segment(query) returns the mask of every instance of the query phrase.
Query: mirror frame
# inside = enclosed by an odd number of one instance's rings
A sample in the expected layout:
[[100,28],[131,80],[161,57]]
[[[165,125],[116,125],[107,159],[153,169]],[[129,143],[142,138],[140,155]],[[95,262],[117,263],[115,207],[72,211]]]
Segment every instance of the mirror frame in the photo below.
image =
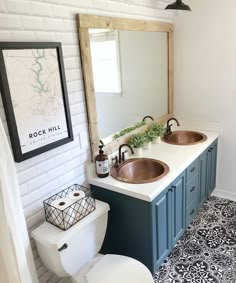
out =
[[[89,28],[95,28],[119,30],[140,31],[148,31],[167,32],[168,44],[168,114],[156,119],[157,122],[164,123],[171,117],[173,116],[173,24],[164,22],[154,21],[147,21],[122,18],[118,18],[85,14],[77,14],[77,23],[79,35],[79,42],[81,54],[81,59],[85,92],[85,97],[86,101],[88,124],[89,130],[92,161],[97,153],[100,139],[98,131],[98,127],[96,107],[96,99],[94,85],[91,54],[89,34]],[[126,142],[131,133],[129,133],[106,145],[106,153],[109,154],[117,150],[119,145]],[[137,132],[143,130],[146,126],[144,126],[134,131]]]

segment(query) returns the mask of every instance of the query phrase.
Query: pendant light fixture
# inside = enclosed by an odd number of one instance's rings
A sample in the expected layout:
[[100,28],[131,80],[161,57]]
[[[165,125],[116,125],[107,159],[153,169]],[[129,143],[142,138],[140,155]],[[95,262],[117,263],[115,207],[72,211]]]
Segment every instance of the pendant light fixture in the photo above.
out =
[[170,10],[180,10],[191,11],[190,7],[182,2],[182,0],[176,0],[176,2],[168,5],[165,9]]

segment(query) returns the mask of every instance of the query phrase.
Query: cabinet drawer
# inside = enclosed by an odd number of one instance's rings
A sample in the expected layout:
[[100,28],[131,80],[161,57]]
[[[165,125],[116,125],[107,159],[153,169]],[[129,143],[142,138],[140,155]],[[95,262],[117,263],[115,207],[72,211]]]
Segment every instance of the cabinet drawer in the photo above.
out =
[[187,195],[186,200],[186,208],[194,198],[199,192],[199,175],[197,174],[195,174],[191,180],[187,183],[186,191]]
[[199,167],[199,163],[197,158],[187,169],[187,181],[186,179],[187,183],[188,183],[195,174],[198,173]]
[[186,227],[192,222],[193,218],[197,215],[198,211],[198,206],[199,196],[198,193],[189,205],[186,210]]

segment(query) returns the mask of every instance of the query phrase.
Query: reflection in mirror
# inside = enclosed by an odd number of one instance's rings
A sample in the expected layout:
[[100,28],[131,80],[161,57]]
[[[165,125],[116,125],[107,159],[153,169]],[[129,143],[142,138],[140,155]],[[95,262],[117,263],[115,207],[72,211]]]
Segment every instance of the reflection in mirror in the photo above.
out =
[[118,32],[114,30],[100,29],[89,29],[90,41],[91,52],[93,72],[95,93],[98,94],[115,94],[121,92],[120,78],[120,74],[119,45]]
[[161,117],[168,114],[168,40],[166,32],[152,32],[119,30],[117,31],[105,29],[89,29],[93,73],[96,99],[98,127],[99,136],[102,139],[113,134],[142,120],[145,115],[150,115],[156,118]]

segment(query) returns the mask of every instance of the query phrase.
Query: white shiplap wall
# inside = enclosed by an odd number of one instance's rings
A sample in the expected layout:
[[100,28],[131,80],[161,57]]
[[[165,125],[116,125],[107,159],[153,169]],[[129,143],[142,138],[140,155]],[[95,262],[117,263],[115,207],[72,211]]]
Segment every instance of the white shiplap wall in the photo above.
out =
[[[74,183],[83,183],[85,180],[85,162],[90,160],[89,144],[85,102],[81,70],[81,66],[77,31],[75,17],[76,13],[87,13],[140,19],[170,21],[170,23],[175,15],[173,12],[163,11],[164,8],[171,0],[75,0],[0,0],[0,41],[57,41],[62,42],[67,85],[71,112],[74,136],[74,141],[70,143],[20,163],[16,163],[17,172],[24,211],[29,232],[40,223],[44,220],[44,214],[42,201],[49,196]],[[33,239],[32,246],[39,278],[41,283],[51,282],[59,282],[59,279],[46,269],[40,260]],[[8,133],[4,111],[0,96],[0,116]]]

